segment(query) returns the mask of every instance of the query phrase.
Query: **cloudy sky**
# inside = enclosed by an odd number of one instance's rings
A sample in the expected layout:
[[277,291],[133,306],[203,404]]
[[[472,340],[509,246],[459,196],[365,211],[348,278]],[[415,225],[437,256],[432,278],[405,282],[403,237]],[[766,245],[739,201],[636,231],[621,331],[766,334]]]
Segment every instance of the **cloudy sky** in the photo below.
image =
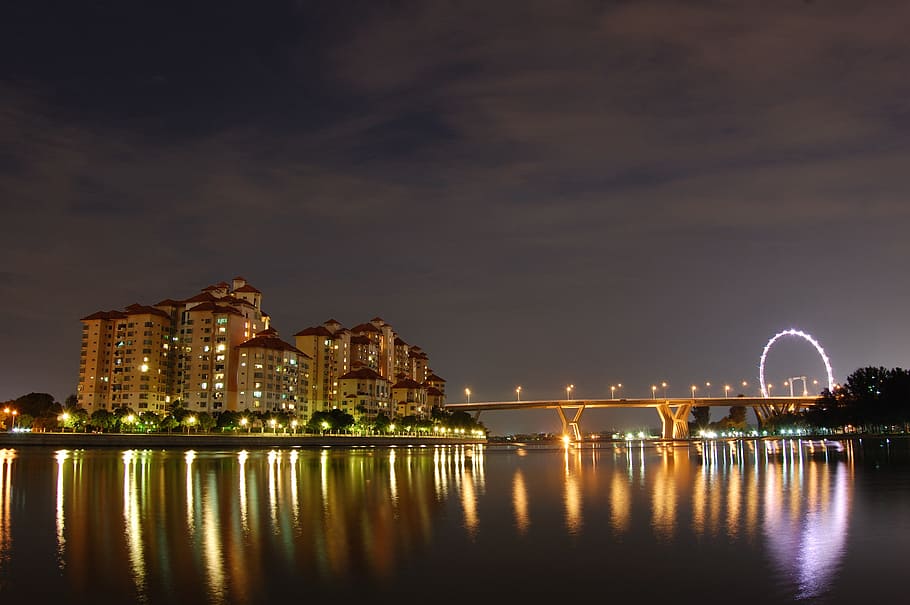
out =
[[[349,327],[380,315],[408,342],[424,347],[454,402],[470,387],[473,401],[512,399],[519,384],[523,399],[560,397],[571,382],[576,397],[604,397],[620,382],[623,396],[650,396],[650,385],[667,380],[669,396],[748,381],[747,392],[757,391],[759,357],[767,340],[785,328],[812,333],[829,353],[838,381],[862,365],[910,366],[910,236],[910,36],[910,4],[902,0],[611,1],[371,2],[215,2],[170,8],[156,2],[10,3],[0,11],[0,333],[0,400],[38,390],[62,399],[76,390],[81,317],[99,310],[190,296],[209,284],[241,274],[264,293],[264,308],[283,337],[334,317]],[[811,344],[784,338],[769,352],[767,381],[779,384],[789,376],[824,377],[824,367]],[[506,412],[481,417],[496,433],[559,429],[555,412]],[[589,413],[588,429],[658,421],[653,411]]]

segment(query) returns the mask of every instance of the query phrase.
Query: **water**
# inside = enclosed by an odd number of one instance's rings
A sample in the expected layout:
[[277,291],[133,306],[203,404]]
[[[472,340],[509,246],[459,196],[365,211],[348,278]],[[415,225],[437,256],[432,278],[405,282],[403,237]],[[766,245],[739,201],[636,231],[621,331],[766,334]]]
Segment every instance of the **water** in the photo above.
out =
[[910,522],[910,471],[907,440],[828,443],[795,440],[667,447],[634,443],[591,447],[456,446],[420,448],[301,449],[233,451],[0,449],[0,603],[177,603],[250,604],[330,598],[336,601],[510,600],[534,603],[583,597],[611,600],[761,603],[853,603],[871,598],[905,603]]

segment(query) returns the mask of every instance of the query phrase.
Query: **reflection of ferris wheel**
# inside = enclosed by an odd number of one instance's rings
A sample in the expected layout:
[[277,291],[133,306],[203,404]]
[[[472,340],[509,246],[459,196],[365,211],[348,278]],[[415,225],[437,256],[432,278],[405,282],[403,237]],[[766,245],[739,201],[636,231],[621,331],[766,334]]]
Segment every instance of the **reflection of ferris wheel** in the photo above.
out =
[[780,332],[772,337],[765,346],[760,359],[759,374],[760,386],[762,397],[769,397],[766,387],[764,372],[765,372],[765,363],[768,352],[774,343],[783,336],[797,336],[802,338],[814,346],[824,363],[827,375],[828,387],[829,391],[833,391],[834,387],[833,372],[829,359],[820,344],[810,335],[804,332],[794,329],[790,329]]

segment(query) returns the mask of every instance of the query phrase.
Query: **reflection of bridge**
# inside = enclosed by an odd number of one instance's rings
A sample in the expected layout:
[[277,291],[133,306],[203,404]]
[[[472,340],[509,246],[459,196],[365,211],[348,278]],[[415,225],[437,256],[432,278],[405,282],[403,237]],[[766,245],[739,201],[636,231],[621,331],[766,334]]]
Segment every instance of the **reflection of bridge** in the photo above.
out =
[[[563,433],[577,440],[582,440],[579,424],[583,411],[590,408],[655,408],[660,416],[662,427],[662,437],[666,439],[683,439],[688,437],[688,417],[693,407],[700,406],[744,406],[753,408],[760,426],[772,416],[800,411],[804,407],[816,405],[819,397],[723,397],[717,398],[625,399],[589,400],[555,400],[455,403],[445,404],[445,410],[473,412],[476,420],[481,411],[492,411],[534,409],[556,409],[563,426]],[[574,410],[574,415],[570,421],[567,417],[566,410]]]

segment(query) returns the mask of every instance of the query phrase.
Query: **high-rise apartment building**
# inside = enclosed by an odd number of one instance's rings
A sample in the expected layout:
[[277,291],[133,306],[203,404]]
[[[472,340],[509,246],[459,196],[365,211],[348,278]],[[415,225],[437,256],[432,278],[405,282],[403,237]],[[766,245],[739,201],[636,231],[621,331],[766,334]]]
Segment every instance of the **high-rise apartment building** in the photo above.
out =
[[205,288],[199,294],[183,300],[165,299],[152,306],[131,305],[120,311],[101,311],[83,318],[79,381],[77,395],[80,405],[88,411],[126,406],[138,411],[164,412],[168,404],[177,400],[190,410],[215,412],[239,409],[238,371],[240,367],[238,346],[269,327],[269,317],[261,309],[261,292],[247,283],[243,277],[236,277],[231,284],[223,282]]
[[369,367],[362,367],[351,371],[339,377],[338,382],[339,396],[337,402],[337,407],[353,416],[373,420],[381,413],[391,418],[393,410],[390,405],[391,396],[390,387],[390,381]]
[[171,317],[165,312],[154,307],[132,304],[122,311],[100,311],[83,318],[77,398],[80,406],[89,411],[127,406],[139,411],[163,412],[170,401],[171,391],[170,385],[173,380],[173,328]]
[[280,339],[262,308],[262,293],[240,276],[229,282],[221,282],[207,287],[194,296],[182,300],[165,299],[151,306],[133,304],[122,310],[100,311],[83,318],[78,394],[79,404],[89,412],[126,406],[138,411],[164,412],[175,400],[191,411],[215,413],[242,410],[289,411],[304,419],[314,412],[339,408],[371,417],[379,413],[396,414],[392,385],[403,380],[414,382],[402,396],[410,413],[428,414],[431,408],[445,404],[444,381],[430,371],[428,356],[418,347],[409,345],[397,335],[392,326],[378,317],[347,330],[334,318],[296,333],[294,346]]
[[305,398],[310,357],[300,350],[279,338],[277,332],[269,327],[250,339],[237,346],[238,354],[237,388],[238,392],[237,408],[241,410],[290,412],[305,419],[309,416]]
[[[344,409],[345,399],[363,395],[360,407],[365,408],[367,417],[379,412],[395,415],[396,409],[391,392],[391,385],[403,379],[410,379],[423,385],[432,373],[427,354],[419,347],[409,345],[397,335],[392,326],[376,316],[369,322],[358,324],[348,330],[334,318],[318,326],[309,327],[295,334],[296,347],[311,357],[311,378],[307,399],[310,411],[330,410],[334,408]],[[362,388],[373,376],[356,372],[367,368],[390,384],[381,390],[376,384],[372,394]],[[422,414],[428,414],[427,393],[410,397]],[[444,380],[443,389],[437,389],[432,401],[438,406],[444,405]],[[342,376],[346,381],[344,390],[339,386]],[[384,392],[385,399],[377,398],[376,392]],[[430,384],[421,387],[426,391]],[[359,379],[361,387],[356,386]]]

